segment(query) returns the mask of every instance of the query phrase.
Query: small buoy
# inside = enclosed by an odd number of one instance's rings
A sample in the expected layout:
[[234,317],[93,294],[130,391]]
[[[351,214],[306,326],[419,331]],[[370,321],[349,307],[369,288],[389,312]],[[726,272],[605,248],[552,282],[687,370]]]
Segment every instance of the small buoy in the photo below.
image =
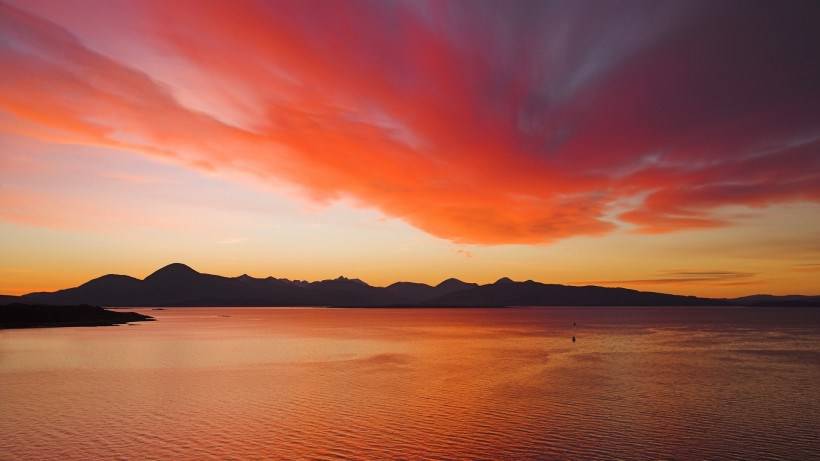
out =
[[572,340],[573,343],[576,342],[576,337],[574,336],[573,335]]

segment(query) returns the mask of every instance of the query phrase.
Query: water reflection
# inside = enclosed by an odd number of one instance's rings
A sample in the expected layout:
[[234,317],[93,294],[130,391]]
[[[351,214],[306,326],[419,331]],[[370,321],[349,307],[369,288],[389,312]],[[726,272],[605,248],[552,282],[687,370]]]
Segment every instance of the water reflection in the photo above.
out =
[[149,312],[160,321],[137,326],[2,331],[0,337],[0,459],[158,458],[162,459],[245,458],[431,458],[435,459],[652,458],[770,458],[809,459],[820,450],[816,429],[820,424],[816,384],[820,379],[820,321],[814,309],[525,309],[494,309],[175,309]]

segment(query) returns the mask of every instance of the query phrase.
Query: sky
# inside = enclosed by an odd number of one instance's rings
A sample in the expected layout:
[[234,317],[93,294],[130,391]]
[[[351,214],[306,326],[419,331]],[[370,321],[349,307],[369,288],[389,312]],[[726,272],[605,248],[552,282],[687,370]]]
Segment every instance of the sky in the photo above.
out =
[[735,296],[754,293],[820,294],[820,6],[817,2],[697,1],[250,1],[0,0],[0,293],[17,294],[71,287],[108,272],[143,277],[169,262],[185,262],[201,272],[317,280],[346,275],[380,286],[401,280],[437,283],[449,276],[486,284],[503,276],[554,283],[590,284],[709,296]]

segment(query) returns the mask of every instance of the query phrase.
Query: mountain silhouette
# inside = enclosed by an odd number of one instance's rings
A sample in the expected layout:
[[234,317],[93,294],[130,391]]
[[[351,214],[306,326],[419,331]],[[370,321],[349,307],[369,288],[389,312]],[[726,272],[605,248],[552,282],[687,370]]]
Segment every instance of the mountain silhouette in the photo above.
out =
[[469,290],[461,290],[431,300],[432,304],[443,306],[487,306],[491,307],[512,306],[675,306],[698,305],[718,305],[727,304],[726,300],[703,298],[639,291],[622,288],[612,288],[593,286],[572,286],[553,284],[545,284],[529,280],[524,282],[516,282],[505,277],[492,284],[478,286]]
[[520,282],[504,277],[491,284],[480,285],[450,278],[435,286],[411,282],[398,282],[385,287],[374,287],[360,280],[343,277],[313,282],[274,278],[255,278],[246,274],[236,277],[226,277],[198,272],[185,264],[175,263],[163,267],[142,280],[130,276],[110,274],[89,281],[77,287],[50,292],[37,292],[17,297],[9,296],[0,297],[0,301],[38,304],[71,305],[85,304],[128,307],[179,306],[349,306],[372,307],[377,306],[462,307],[543,306],[679,306],[740,304],[745,305],[782,305],[791,306],[820,305],[820,297],[795,296],[783,297],[760,295],[734,299],[703,298],[598,286],[572,286],[542,283],[529,280]]
[[184,279],[193,279],[202,274],[191,268],[191,267],[181,263],[172,263],[163,267],[146,277],[145,281],[178,281]]
[[760,294],[736,298],[732,300],[736,304],[748,306],[757,306],[764,307],[768,306],[775,307],[820,307],[820,296],[792,295],[778,295]]
[[464,282],[458,279],[454,278],[449,278],[439,283],[436,287],[442,294],[446,294],[452,292],[478,286],[478,284]]

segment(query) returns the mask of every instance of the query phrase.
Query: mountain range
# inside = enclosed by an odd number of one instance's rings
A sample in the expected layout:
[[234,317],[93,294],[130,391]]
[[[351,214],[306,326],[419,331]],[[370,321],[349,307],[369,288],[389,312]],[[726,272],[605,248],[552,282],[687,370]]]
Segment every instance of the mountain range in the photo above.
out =
[[246,275],[230,277],[201,273],[184,264],[173,263],[158,270],[142,280],[130,276],[110,274],[89,281],[77,287],[51,292],[39,292],[18,296],[1,296],[0,303],[22,302],[36,304],[68,305],[85,304],[122,307],[189,306],[310,306],[367,307],[390,306],[439,307],[567,306],[662,306],[743,305],[820,306],[820,296],[780,296],[760,295],[731,299],[707,298],[595,286],[573,286],[526,281],[520,282],[503,278],[491,284],[480,285],[450,278],[434,286],[421,283],[398,282],[386,287],[374,287],[360,280],[342,277],[314,282],[274,278],[257,278]]

